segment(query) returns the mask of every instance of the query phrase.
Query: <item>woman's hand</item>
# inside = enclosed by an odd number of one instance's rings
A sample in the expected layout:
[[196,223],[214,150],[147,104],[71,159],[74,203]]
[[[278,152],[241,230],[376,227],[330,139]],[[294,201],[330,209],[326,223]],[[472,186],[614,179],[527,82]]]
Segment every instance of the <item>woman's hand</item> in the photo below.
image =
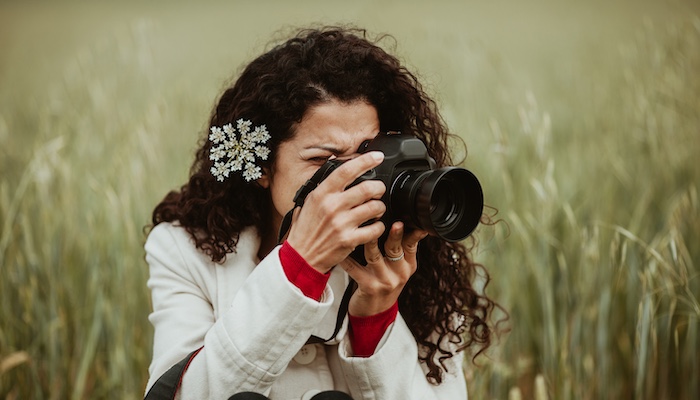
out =
[[375,151],[366,153],[344,163],[335,170],[312,191],[308,195],[302,208],[295,211],[287,241],[309,264],[320,272],[325,273],[346,258],[359,245],[377,240],[384,231],[384,226],[379,220],[365,226],[360,226],[366,221],[378,219],[387,211],[384,203],[380,200],[386,189],[384,183],[378,180],[368,180],[345,190],[349,185],[365,172],[379,165],[383,160],[384,154]]
[[404,223],[395,221],[392,226],[384,247],[386,256],[383,256],[378,246],[377,239],[364,245],[367,266],[361,266],[355,260],[348,258],[341,262],[341,266],[356,282],[358,286],[349,303],[349,314],[360,317],[374,315],[384,311],[393,306],[410,277],[414,274],[417,268],[417,250],[419,241],[429,234],[421,230],[414,230],[404,237]]

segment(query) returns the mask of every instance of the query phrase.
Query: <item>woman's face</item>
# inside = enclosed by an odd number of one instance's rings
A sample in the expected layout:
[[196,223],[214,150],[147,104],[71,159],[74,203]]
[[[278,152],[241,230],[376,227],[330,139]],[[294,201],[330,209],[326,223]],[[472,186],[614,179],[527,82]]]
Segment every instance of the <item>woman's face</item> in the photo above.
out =
[[309,109],[295,128],[295,133],[291,140],[281,143],[278,148],[276,158],[271,172],[267,171],[258,182],[270,190],[274,209],[273,214],[274,232],[278,230],[283,217],[294,205],[293,199],[298,189],[330,158],[348,159],[354,157],[358,148],[363,141],[373,139],[379,131],[379,121],[376,109],[364,101],[356,101],[348,103],[332,100]]

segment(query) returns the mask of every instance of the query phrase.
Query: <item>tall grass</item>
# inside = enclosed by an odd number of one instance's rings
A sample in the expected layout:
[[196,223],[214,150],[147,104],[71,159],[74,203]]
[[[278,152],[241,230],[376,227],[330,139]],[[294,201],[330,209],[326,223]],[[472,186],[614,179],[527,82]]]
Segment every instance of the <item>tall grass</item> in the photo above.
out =
[[478,371],[471,387],[494,398],[533,398],[538,383],[546,385],[546,397],[557,399],[613,398],[697,398],[700,393],[700,275],[700,204],[698,187],[700,180],[700,83],[695,74],[700,68],[700,21],[676,26],[646,27],[635,42],[622,47],[619,68],[608,75],[605,90],[599,98],[569,99],[582,113],[560,119],[542,109],[531,92],[518,110],[519,122],[506,125],[492,120],[494,159],[487,172],[490,193],[504,223],[481,231],[486,249],[480,256],[494,276],[493,289],[510,310],[512,330],[484,368]]
[[[69,65],[57,72],[63,75],[39,98],[5,105],[1,118],[3,131],[2,179],[0,183],[1,236],[0,251],[2,266],[0,317],[0,357],[2,361],[0,396],[14,398],[137,398],[142,395],[146,370],[150,358],[151,330],[146,318],[150,305],[145,283],[147,272],[143,258],[143,227],[149,222],[149,208],[186,172],[187,162],[165,162],[183,156],[173,149],[180,144],[172,134],[192,123],[183,119],[193,98],[179,92],[169,105],[164,103],[165,96],[154,88],[155,69],[151,63],[147,31],[136,25],[133,30],[80,51]],[[189,142],[180,152],[184,153],[193,145]]]
[[[559,96],[563,104],[543,106],[541,92],[513,93],[505,100],[493,99],[493,117],[488,125],[469,127],[487,135],[481,150],[467,159],[484,183],[488,203],[499,211],[495,218],[504,222],[479,228],[479,260],[488,267],[494,279],[487,290],[510,311],[510,331],[478,366],[466,365],[471,398],[542,398],[563,399],[610,398],[698,398],[700,369],[700,266],[700,164],[695,159],[700,152],[700,82],[695,76],[700,68],[700,23],[696,18],[686,24],[645,28],[635,42],[622,44],[619,61],[599,66],[588,64],[584,72],[600,78],[595,88],[575,84],[579,69],[559,78],[571,83]],[[202,129],[213,92],[185,81],[164,85],[153,62],[148,26],[136,25],[133,29],[81,50],[39,97],[13,97],[22,87],[2,91],[0,102],[0,397],[29,399],[138,398],[142,393],[151,352],[151,330],[146,317],[150,309],[142,247],[150,210],[161,196],[184,180],[194,144],[193,133]],[[451,124],[460,126],[460,99],[449,92],[441,99]],[[489,84],[497,78],[475,75]]]

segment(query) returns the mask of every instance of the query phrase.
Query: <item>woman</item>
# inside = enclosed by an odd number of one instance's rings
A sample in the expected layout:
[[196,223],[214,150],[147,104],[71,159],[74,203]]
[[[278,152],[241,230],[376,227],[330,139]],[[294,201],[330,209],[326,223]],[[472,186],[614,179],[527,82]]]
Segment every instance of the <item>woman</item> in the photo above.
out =
[[[385,228],[378,220],[387,208],[380,199],[386,188],[380,180],[368,180],[346,189],[358,176],[382,163],[382,152],[357,153],[359,146],[383,131],[396,130],[421,138],[439,167],[451,164],[446,143],[450,136],[432,100],[424,93],[419,82],[398,60],[367,39],[364,30],[328,28],[304,31],[252,61],[220,99],[210,118],[210,130],[203,138],[187,183],[178,191],[169,193],[153,212],[153,227],[146,244],[154,312],[149,317],[155,328],[154,351],[147,390],[163,375],[175,376],[177,397],[225,399],[237,393],[254,392],[276,399],[308,399],[318,392],[344,392],[356,399],[466,399],[466,386],[461,367],[465,348],[477,354],[490,344],[489,315],[495,303],[471,287],[476,267],[463,244],[448,243],[419,230],[404,229],[402,221]],[[346,161],[307,195],[303,207],[294,207],[295,193],[328,159]],[[294,208],[291,225],[280,244],[278,235],[284,216]],[[348,255],[362,244],[367,265],[362,267]],[[390,229],[386,240],[378,241],[386,229]]]

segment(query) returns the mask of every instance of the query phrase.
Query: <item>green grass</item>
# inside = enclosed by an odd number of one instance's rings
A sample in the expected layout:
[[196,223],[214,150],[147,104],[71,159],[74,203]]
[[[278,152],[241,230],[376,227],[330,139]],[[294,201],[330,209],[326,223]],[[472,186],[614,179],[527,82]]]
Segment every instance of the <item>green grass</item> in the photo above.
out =
[[[489,269],[493,280],[487,290],[510,312],[509,331],[477,365],[465,365],[471,398],[517,399],[660,398],[694,399],[700,397],[700,244],[700,79],[700,19],[690,16],[683,21],[637,26],[638,36],[614,43],[614,52],[582,47],[567,65],[542,63],[542,79],[529,83],[520,72],[478,46],[455,53],[417,39],[403,46],[399,32],[399,51],[419,67],[438,98],[450,126],[466,138],[470,149],[467,165],[483,180],[487,203],[497,211],[495,225],[479,227],[477,259]],[[98,37],[52,68],[51,79],[31,96],[21,96],[33,83],[30,75],[14,84],[5,82],[0,101],[0,398],[42,399],[137,398],[143,393],[151,351],[150,302],[145,284],[147,270],[143,257],[144,226],[156,201],[186,178],[196,133],[203,128],[219,82],[178,79],[175,65],[164,71],[152,27],[138,23],[128,30]],[[431,31],[429,25],[418,25],[414,38]],[[463,49],[457,39],[443,45]],[[222,70],[202,68],[218,77]]]
[[569,99],[583,116],[560,119],[543,111],[531,94],[518,111],[519,119],[506,128],[496,119],[491,124],[495,154],[474,163],[487,166],[486,179],[503,223],[481,230],[484,251],[479,258],[492,269],[494,291],[510,311],[512,330],[485,370],[475,372],[478,391],[504,398],[515,384],[527,399],[533,397],[533,377],[542,376],[552,399],[611,398],[695,398],[699,395],[700,351],[700,282],[698,262],[700,255],[700,204],[698,186],[700,179],[700,84],[694,72],[700,67],[700,22],[696,19],[691,23],[675,26],[647,27],[635,42],[623,47],[618,72],[609,74],[600,98]]

